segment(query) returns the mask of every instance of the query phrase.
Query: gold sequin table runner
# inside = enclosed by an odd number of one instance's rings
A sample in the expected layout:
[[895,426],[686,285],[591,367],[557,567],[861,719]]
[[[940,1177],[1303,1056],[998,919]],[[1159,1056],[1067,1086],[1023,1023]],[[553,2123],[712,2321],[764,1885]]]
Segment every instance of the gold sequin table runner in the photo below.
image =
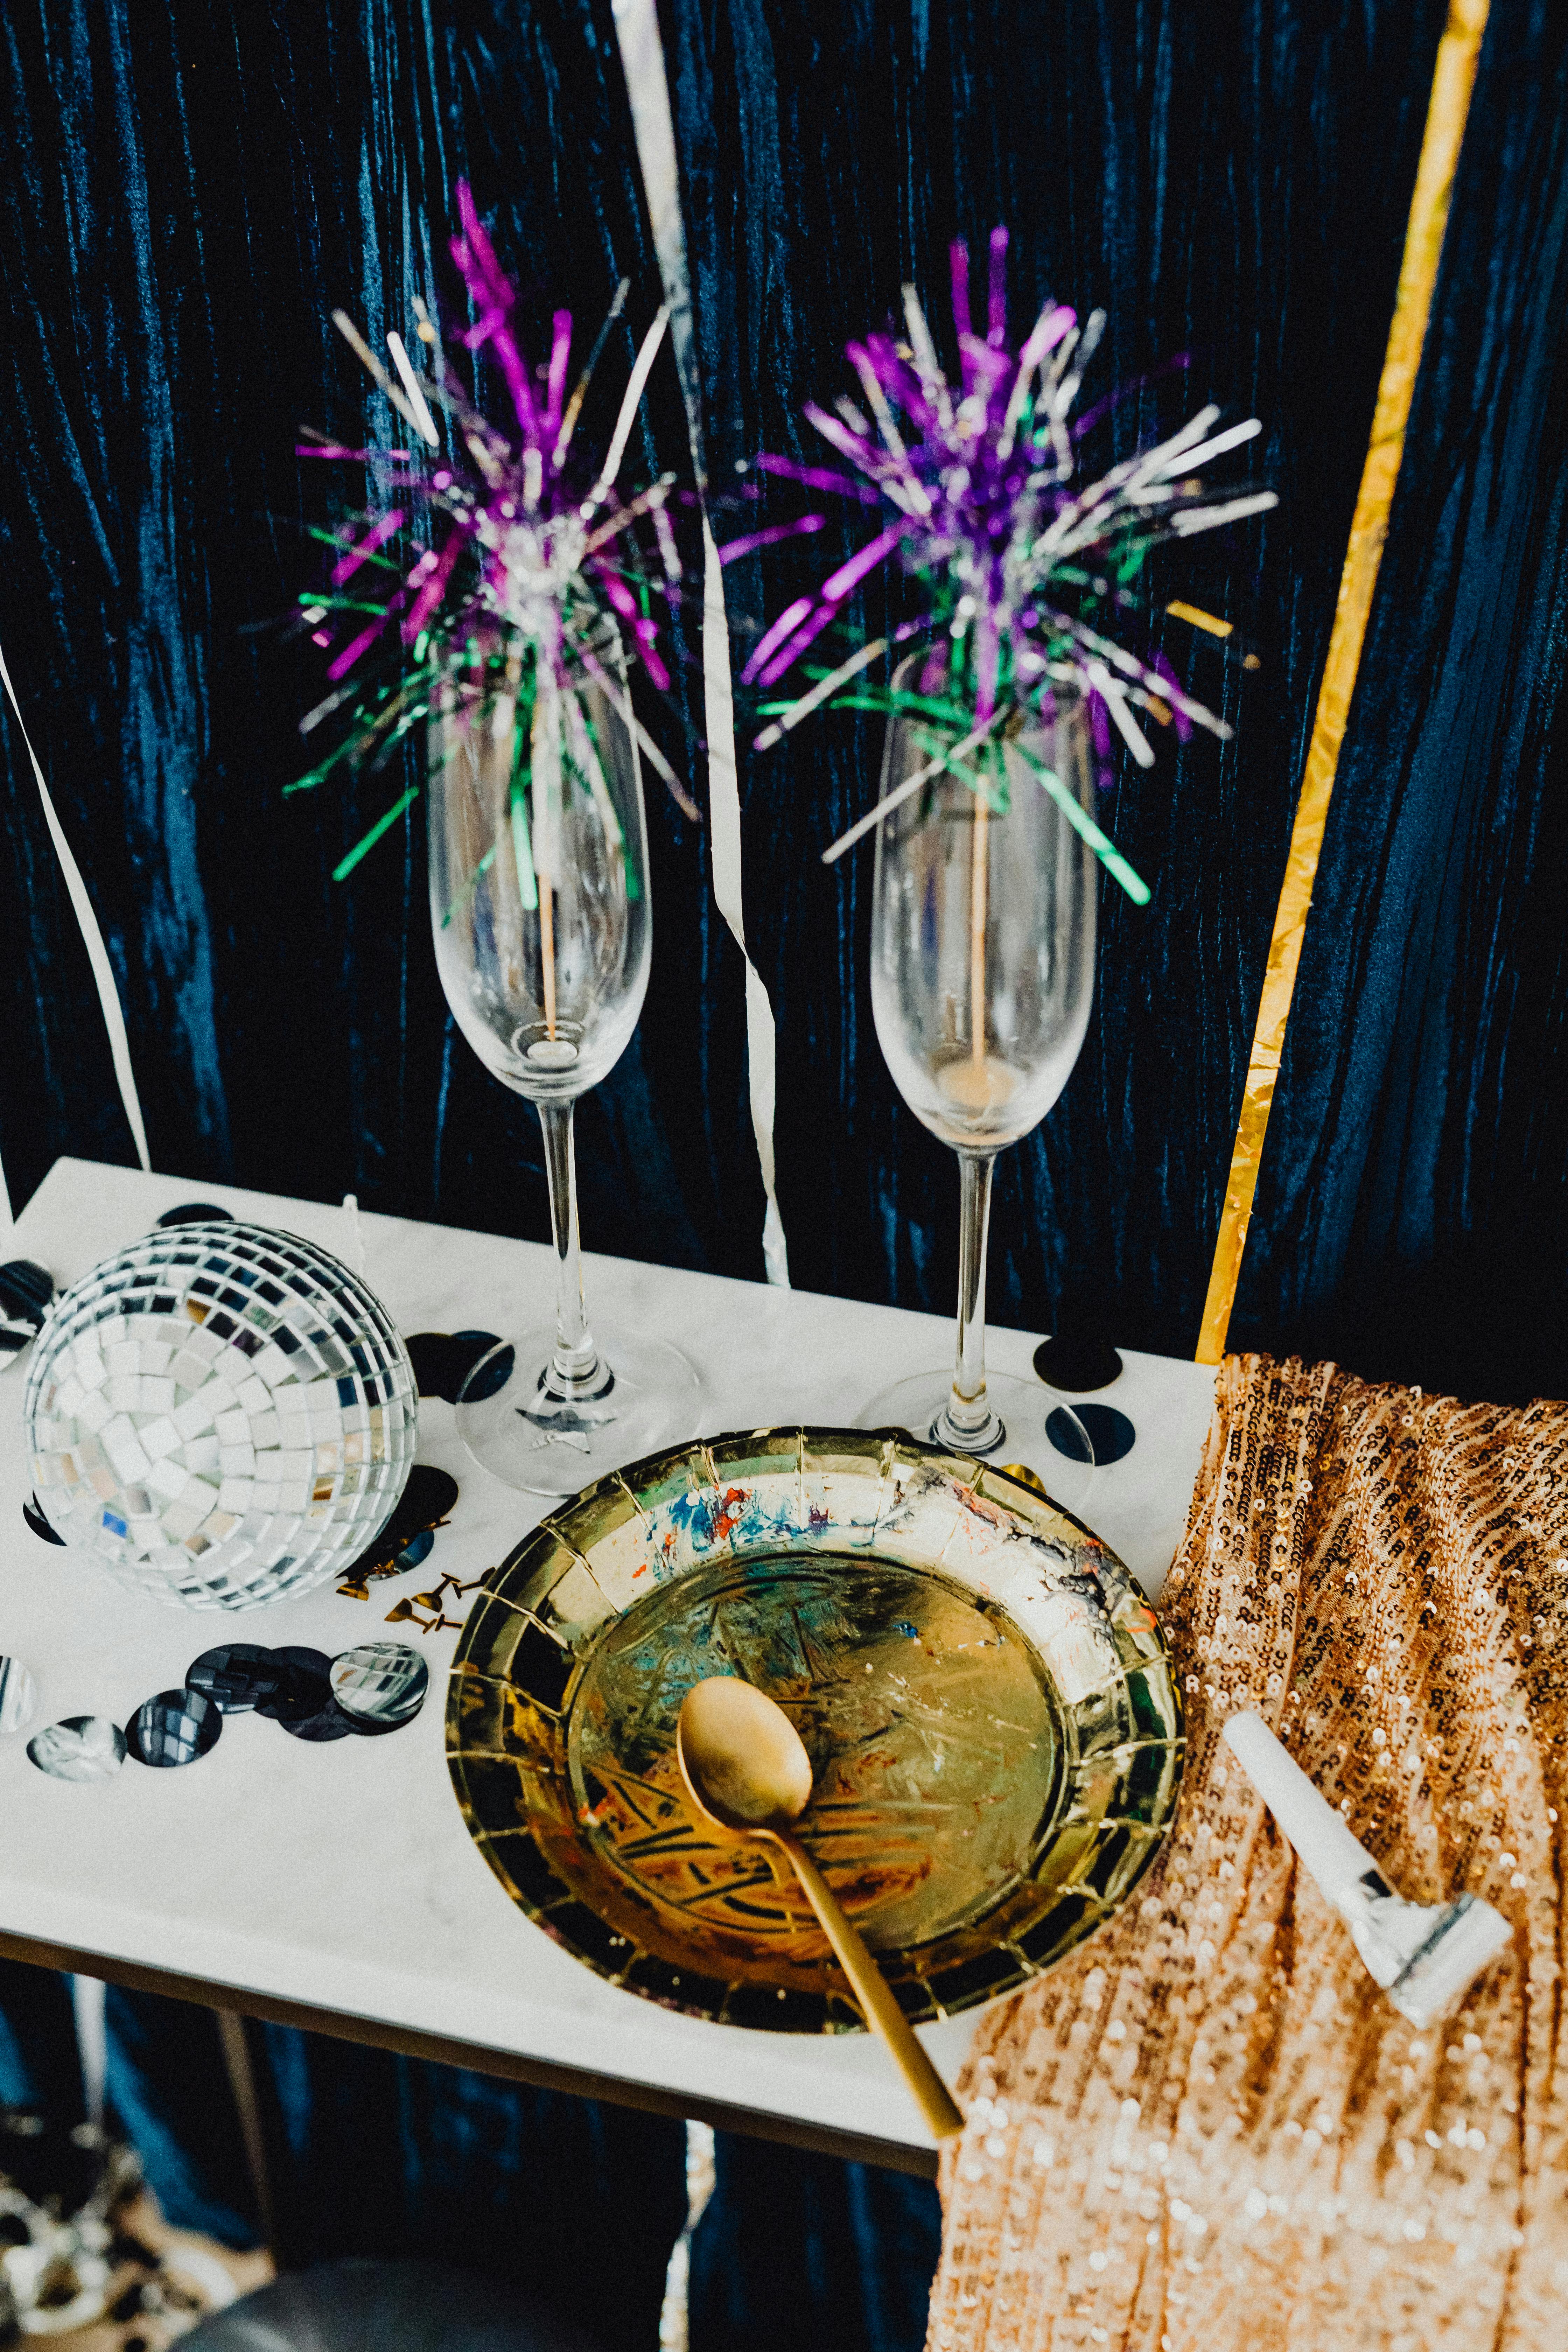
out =
[[[1177,1825],[1159,1872],[1099,1939],[984,2020],[962,2087],[968,2126],[943,2156],[944,2239],[931,2316],[931,2352],[1562,2352],[1568,2344],[1568,2105],[1562,1999],[1562,1822],[1568,1697],[1568,1405],[1472,1406],[1356,1381],[1337,1367],[1227,1359],[1205,1464],[1163,1607],[1188,1708],[1188,1772]],[[1447,2024],[1418,2033],[1387,2004],[1218,1736],[1229,1714],[1261,1712],[1375,1856],[1398,1892],[1428,1902],[1470,1888],[1514,1922],[1515,1940]]]

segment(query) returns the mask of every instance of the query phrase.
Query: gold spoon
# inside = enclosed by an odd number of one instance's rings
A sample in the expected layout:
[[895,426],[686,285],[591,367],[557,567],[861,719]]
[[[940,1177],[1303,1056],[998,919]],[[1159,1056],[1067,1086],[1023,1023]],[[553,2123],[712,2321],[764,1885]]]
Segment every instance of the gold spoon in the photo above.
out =
[[942,2139],[962,2132],[963,2118],[868,1951],[805,1848],[789,1831],[810,1800],[813,1783],[811,1762],[794,1724],[776,1703],[746,1682],[722,1675],[700,1682],[687,1692],[677,1724],[677,1759],[686,1790],[703,1822],[725,1840],[766,1839],[784,1852],[812,1906],[869,2025],[880,2035],[902,2073],[934,2137]]

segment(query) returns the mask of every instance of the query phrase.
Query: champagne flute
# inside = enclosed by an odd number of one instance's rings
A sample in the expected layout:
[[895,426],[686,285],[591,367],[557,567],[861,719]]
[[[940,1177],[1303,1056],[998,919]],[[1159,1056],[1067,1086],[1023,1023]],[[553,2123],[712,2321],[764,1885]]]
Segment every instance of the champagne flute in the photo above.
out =
[[[1092,769],[1085,709],[1076,687],[1057,684],[1037,711],[1015,710],[969,751],[942,710],[948,690],[945,647],[908,658],[893,677],[904,705],[889,724],[881,784],[886,803],[918,772],[935,771],[889,809],[878,830],[872,921],[872,1006],[879,1041],[898,1089],[921,1123],[958,1153],[961,1184],[960,1274],[954,1369],[908,1377],[877,1395],[858,1416],[861,1427],[903,1426],[918,1438],[979,1456],[994,1457],[1033,1437],[1039,1427],[1040,1384],[985,1373],[985,1256],[993,1171],[997,1153],[1033,1129],[1052,1108],[1073,1069],[1085,1035],[1092,999],[1096,910],[1095,858],[1043,779],[1048,775],[1086,810],[1092,808]],[[1074,1415],[1085,1462],[1094,1462],[1089,1438]]]
[[513,1487],[554,1496],[573,1493],[615,1467],[694,1433],[702,1391],[692,1364],[668,1342],[618,1328],[590,1331],[584,1301],[574,1163],[574,1115],[576,1098],[607,1074],[632,1037],[647,992],[652,915],[640,769],[618,640],[608,635],[589,669],[557,677],[540,657],[531,698],[523,692],[525,656],[520,642],[499,628],[449,658],[429,730],[429,870],[437,964],[449,1005],[468,1044],[499,1081],[536,1105],[543,1134],[556,1271],[555,1320],[504,1340],[476,1364],[458,1399],[458,1429],[473,1458]]

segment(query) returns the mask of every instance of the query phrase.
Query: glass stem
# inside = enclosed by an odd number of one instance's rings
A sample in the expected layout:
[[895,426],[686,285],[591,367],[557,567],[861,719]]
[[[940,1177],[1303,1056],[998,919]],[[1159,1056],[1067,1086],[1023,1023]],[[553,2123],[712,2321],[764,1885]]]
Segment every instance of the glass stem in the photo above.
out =
[[987,1397],[984,1358],[985,1327],[985,1280],[989,1215],[994,1153],[959,1152],[961,1181],[960,1274],[954,1372],[952,1395],[943,1421],[942,1436],[973,1448],[996,1444],[1002,1433],[1001,1425],[991,1410]]
[[601,1364],[584,1312],[574,1165],[574,1102],[538,1105],[543,1137],[557,1277],[557,1336],[547,1384],[552,1393],[570,1398],[599,1395],[608,1388],[611,1377]]

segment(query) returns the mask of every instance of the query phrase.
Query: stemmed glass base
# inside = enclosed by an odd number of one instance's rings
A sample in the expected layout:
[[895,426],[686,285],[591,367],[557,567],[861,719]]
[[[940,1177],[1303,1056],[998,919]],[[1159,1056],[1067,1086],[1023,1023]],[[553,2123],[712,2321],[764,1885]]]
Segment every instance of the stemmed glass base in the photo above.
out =
[[921,1442],[950,1447],[984,1458],[999,1458],[1008,1441],[1008,1421],[1012,1422],[1022,1443],[1026,1412],[1040,1395],[1039,1384],[987,1372],[985,1379],[988,1411],[985,1425],[974,1433],[961,1433],[949,1420],[953,1395],[952,1368],[909,1376],[879,1392],[857,1416],[858,1427],[900,1426]]
[[689,1359],[668,1343],[641,1338],[613,1323],[597,1331],[598,1366],[587,1393],[558,1380],[552,1370],[558,1335],[555,1325],[541,1325],[489,1350],[474,1367],[458,1397],[457,1426],[466,1448],[478,1463],[514,1489],[555,1497],[573,1495],[609,1472],[692,1436],[702,1383]]
[[878,1392],[857,1415],[856,1426],[868,1429],[900,1427],[918,1440],[1000,1465],[1017,1460],[1042,1442],[1046,1413],[1058,1408],[1068,1414],[1079,1434],[1082,1451],[1079,1460],[1053,1459],[1046,1481],[1053,1496],[1068,1510],[1080,1507],[1093,1477],[1094,1447],[1069,1403],[1037,1381],[986,1371],[987,1425],[974,1435],[960,1434],[949,1419],[953,1395],[952,1368],[910,1376]]

